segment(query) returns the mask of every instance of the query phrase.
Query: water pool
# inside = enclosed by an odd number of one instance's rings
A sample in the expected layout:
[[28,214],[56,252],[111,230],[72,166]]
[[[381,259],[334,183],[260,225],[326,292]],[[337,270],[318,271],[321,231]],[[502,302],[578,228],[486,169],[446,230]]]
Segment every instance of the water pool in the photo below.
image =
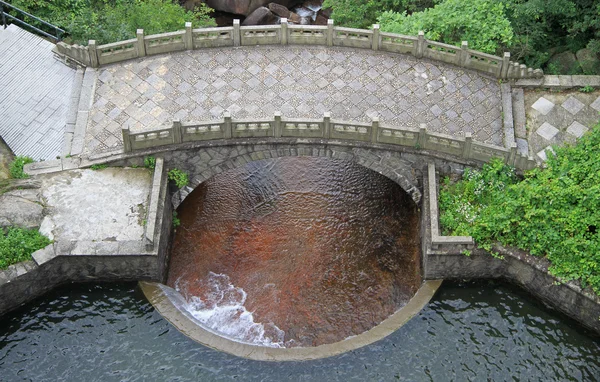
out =
[[293,362],[260,362],[235,357],[200,345],[184,336],[163,319],[144,298],[134,283],[119,284],[82,284],[63,287],[2,318],[0,325],[0,381],[32,380],[37,381],[184,381],[257,380],[264,381],[366,381],[526,380],[564,380],[585,381],[596,380],[600,374],[600,340],[590,337],[571,321],[558,316],[511,287],[495,284],[444,284],[428,306],[399,330],[379,342],[345,354],[315,361]]

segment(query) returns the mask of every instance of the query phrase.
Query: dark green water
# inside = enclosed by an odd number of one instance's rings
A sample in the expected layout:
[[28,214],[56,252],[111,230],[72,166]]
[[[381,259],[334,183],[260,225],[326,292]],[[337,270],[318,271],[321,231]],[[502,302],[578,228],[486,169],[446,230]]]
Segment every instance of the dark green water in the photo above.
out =
[[205,381],[228,380],[277,381],[452,381],[516,380],[547,381],[591,381],[600,379],[600,341],[589,338],[569,321],[560,318],[508,287],[491,284],[445,285],[423,311],[395,333],[372,345],[338,356],[315,361],[274,363],[245,360],[206,348],[188,339],[167,323],[149,304],[133,284],[92,284],[65,287],[30,304],[14,314],[2,317],[0,325],[0,381]]

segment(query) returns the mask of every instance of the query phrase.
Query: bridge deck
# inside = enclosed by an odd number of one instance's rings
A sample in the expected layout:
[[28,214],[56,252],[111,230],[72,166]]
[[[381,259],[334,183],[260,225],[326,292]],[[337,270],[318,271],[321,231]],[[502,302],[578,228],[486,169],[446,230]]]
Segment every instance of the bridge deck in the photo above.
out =
[[61,149],[71,91],[76,71],[53,59],[53,44],[12,24],[5,30],[0,28],[0,135],[16,155],[27,155],[37,159],[52,159],[61,154]]
[[152,128],[177,118],[183,121],[215,120],[221,118],[224,111],[229,111],[234,119],[272,117],[275,110],[287,117],[320,118],[328,110],[333,118],[351,121],[370,121],[371,117],[378,115],[382,124],[399,127],[418,127],[419,123],[426,123],[429,130],[459,136],[471,131],[475,140],[502,146],[501,92],[496,80],[477,73],[441,63],[415,59],[409,56],[363,50],[309,46],[271,46],[197,50],[133,60],[100,68],[86,132],[84,154],[116,149],[122,146],[121,127],[127,124],[133,129]]

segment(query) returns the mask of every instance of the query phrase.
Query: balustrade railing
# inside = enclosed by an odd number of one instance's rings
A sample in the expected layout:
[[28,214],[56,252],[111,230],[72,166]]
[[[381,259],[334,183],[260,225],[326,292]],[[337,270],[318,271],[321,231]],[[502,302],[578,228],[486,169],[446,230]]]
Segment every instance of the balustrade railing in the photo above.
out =
[[132,131],[128,128],[123,128],[122,133],[125,152],[190,142],[237,138],[319,138],[333,140],[343,140],[398,145],[433,152],[447,154],[464,159],[485,162],[493,158],[501,158],[508,164],[522,170],[527,170],[536,166],[536,162],[531,158],[518,153],[515,145],[509,149],[502,147],[474,141],[470,132],[461,138],[438,133],[428,132],[425,124],[421,124],[419,129],[403,129],[380,125],[379,118],[373,118],[371,123],[348,122],[331,119],[330,113],[325,113],[322,119],[284,119],[278,111],[272,119],[242,120],[234,120],[229,113],[225,113],[223,120],[194,123],[175,120],[170,127],[162,127],[150,130]]
[[[61,40],[63,35],[66,33],[65,30],[43,20],[6,2],[0,0],[0,15],[3,28],[6,29],[8,24],[7,19],[11,20],[11,21],[24,26],[36,32],[57,42]],[[36,22],[53,31],[53,33],[49,33],[23,20],[8,13],[11,10],[21,17],[27,17],[36,21]]]
[[97,46],[95,40],[90,40],[87,47],[69,45],[62,43],[57,44],[55,51],[66,60],[72,60],[82,65],[96,67],[107,64],[145,56],[186,50],[232,46],[238,46],[304,44],[315,45],[340,46],[385,51],[413,55],[418,58],[427,58],[478,71],[503,79],[538,78],[543,76],[543,70],[529,68],[524,65],[510,61],[510,53],[506,52],[503,57],[492,55],[469,49],[466,40],[459,47],[425,39],[423,31],[417,36],[410,36],[381,32],[378,25],[374,25],[372,30],[335,27],[331,18],[326,26],[288,24],[284,17],[279,25],[255,26],[240,26],[239,20],[234,20],[233,27],[225,27],[193,29],[191,23],[187,23],[182,31],[145,36],[143,30],[138,30],[136,39]]

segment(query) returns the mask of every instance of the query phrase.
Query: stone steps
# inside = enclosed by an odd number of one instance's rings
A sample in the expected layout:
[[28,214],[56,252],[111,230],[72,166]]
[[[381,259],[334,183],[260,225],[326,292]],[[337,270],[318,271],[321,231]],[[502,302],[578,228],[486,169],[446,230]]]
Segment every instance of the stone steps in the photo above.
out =
[[38,160],[54,159],[61,154],[62,145],[69,102],[76,71],[55,60],[52,51],[54,44],[40,37],[30,33],[13,24],[6,29],[0,28],[0,86],[0,122],[0,135],[16,155],[26,155]]

